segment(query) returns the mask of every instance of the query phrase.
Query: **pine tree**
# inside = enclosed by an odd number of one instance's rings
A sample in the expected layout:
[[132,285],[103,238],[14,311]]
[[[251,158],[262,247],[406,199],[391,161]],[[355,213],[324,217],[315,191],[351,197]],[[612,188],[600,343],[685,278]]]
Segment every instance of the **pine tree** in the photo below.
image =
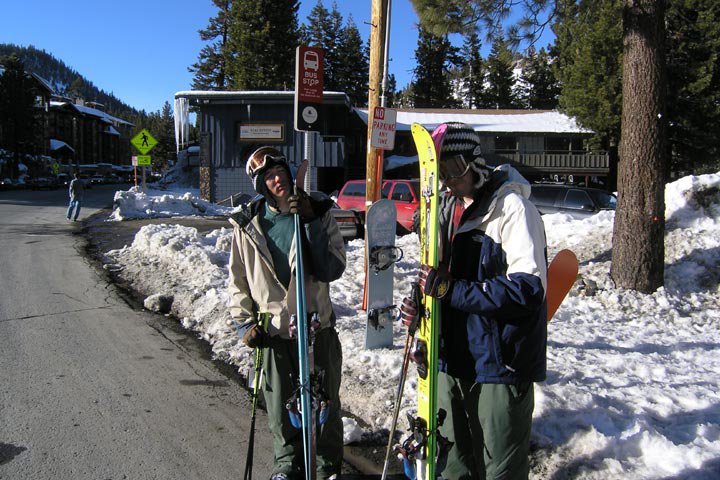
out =
[[574,117],[584,126],[593,130],[596,136],[594,143],[605,150],[611,150],[617,147],[620,137],[620,119],[622,100],[621,60],[622,56],[622,5],[620,0],[599,0],[586,7],[570,4],[558,10],[557,19],[553,27],[556,37],[555,49],[558,60],[553,66],[555,72],[562,85],[562,91],[559,100],[559,108],[569,115]]
[[38,110],[35,106],[37,92],[34,81],[26,72],[23,62],[15,55],[11,55],[0,62],[4,67],[4,72],[0,77],[0,146],[13,154],[5,170],[4,174],[12,178],[18,178],[18,165],[22,154],[34,154],[39,142],[38,136],[40,132]]
[[257,0],[255,1],[237,1],[232,3],[230,12],[232,19],[228,43],[234,54],[233,64],[230,70],[232,77],[231,88],[241,90],[292,90],[294,83],[295,52],[299,38],[297,15],[299,4],[298,0]]
[[415,108],[451,108],[456,107],[458,103],[453,97],[449,74],[450,69],[453,65],[452,61],[456,54],[456,49],[451,44],[447,36],[437,36],[420,27],[419,31],[418,44],[415,54],[417,66],[414,71],[415,79],[413,83],[412,102]]
[[397,98],[398,94],[397,89],[397,83],[396,78],[394,74],[389,74],[388,77],[387,89],[385,93],[386,99],[386,107],[391,108],[397,108]]
[[560,84],[556,79],[551,67],[549,54],[542,47],[539,53],[532,46],[528,51],[527,55],[524,60],[520,81],[520,91],[522,104],[526,107],[536,109],[555,109],[558,104],[558,99],[560,91]]
[[82,99],[86,98],[88,92],[88,88],[82,76],[77,76],[67,88],[65,92],[64,91],[65,95],[73,99],[79,98]]
[[366,105],[368,97],[369,67],[368,53],[364,45],[358,29],[352,18],[349,17],[345,27],[341,30],[337,50],[335,68],[338,90],[346,93],[354,105],[361,106]]
[[463,46],[461,50],[461,70],[463,89],[463,106],[470,109],[483,108],[485,105],[485,90],[484,86],[485,76],[485,69],[480,50],[482,45],[479,36],[475,30],[465,36]]
[[342,16],[334,2],[330,11],[323,5],[322,0],[318,0],[317,4],[313,7],[307,18],[308,23],[303,25],[302,32],[303,43],[307,45],[321,48],[323,52],[324,72],[324,89],[328,91],[344,91],[342,75],[341,45],[343,38]]
[[192,88],[199,90],[225,90],[232,82],[229,73],[229,67],[233,62],[233,56],[228,44],[228,38],[231,20],[230,9],[231,0],[213,0],[214,5],[219,9],[216,16],[210,19],[207,27],[199,31],[200,39],[209,43],[202,48],[198,56],[198,61],[187,69],[194,74]]
[[[619,287],[651,292],[663,285],[664,257],[664,203],[663,194],[666,145],[664,127],[666,112],[664,108],[666,69],[662,53],[665,41],[665,2],[656,0],[620,0],[622,9],[623,74],[622,81],[622,134],[619,147],[618,182],[619,195],[613,237],[612,278]],[[431,24],[435,30],[458,31],[469,23],[476,23],[492,30],[494,19],[502,19],[511,11],[516,2],[477,0],[469,2],[440,2],[451,7],[444,17],[438,13],[436,0],[411,0],[419,12],[422,24]],[[598,2],[587,2],[534,0],[523,2],[526,10],[537,15],[550,6],[592,9]],[[528,21],[521,25],[526,31],[539,24]]]
[[490,107],[499,109],[516,108],[519,106],[519,101],[514,91],[515,80],[514,71],[514,61],[513,54],[506,41],[501,38],[496,38],[493,43],[491,51],[486,61],[487,67],[487,78],[486,97],[487,103]]
[[169,160],[175,158],[175,146],[174,119],[172,106],[166,101],[161,109],[157,112],[151,113],[148,119],[149,129],[158,142],[152,151],[153,167],[155,171],[163,171],[167,168]]
[[679,0],[670,2],[667,15],[668,43],[668,133],[671,146],[671,171],[688,171],[696,173],[717,172],[720,168],[720,146],[715,135],[709,135],[708,132],[720,132],[720,32],[720,4],[713,0]]
[[618,202],[613,231],[611,276],[618,287],[635,289],[645,293],[651,293],[663,285],[665,253],[664,244],[665,219],[664,184],[667,148],[665,126],[666,71],[663,45],[665,38],[664,3],[653,0],[624,0],[623,19],[623,99],[618,170]]

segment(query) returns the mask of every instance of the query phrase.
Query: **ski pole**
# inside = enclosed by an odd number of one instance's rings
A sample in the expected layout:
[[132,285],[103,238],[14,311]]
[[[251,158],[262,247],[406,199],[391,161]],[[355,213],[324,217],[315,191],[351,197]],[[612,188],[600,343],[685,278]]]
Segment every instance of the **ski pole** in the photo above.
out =
[[[260,347],[255,347],[255,356],[252,403],[250,431],[249,435],[244,476],[244,480],[251,480],[252,476],[254,449],[254,442],[256,415],[259,395],[260,381],[263,374],[263,360],[263,349]],[[269,313],[260,313],[258,321],[259,327],[265,331],[270,318],[273,315]]]
[[[392,450],[394,435],[397,424],[401,402],[411,354],[413,339],[417,328],[418,314],[408,328],[406,336],[402,367],[400,374],[400,381],[397,390],[392,422],[390,430],[386,452],[381,479],[382,480],[386,479],[390,455]],[[415,283],[412,285],[411,296],[418,309],[422,306],[420,300],[421,297],[419,284]]]

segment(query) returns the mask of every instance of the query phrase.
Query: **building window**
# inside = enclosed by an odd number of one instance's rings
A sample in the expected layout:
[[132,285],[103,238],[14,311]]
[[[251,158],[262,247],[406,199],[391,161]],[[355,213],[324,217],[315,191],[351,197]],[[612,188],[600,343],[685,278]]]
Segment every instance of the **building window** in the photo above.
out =
[[515,153],[517,150],[517,138],[514,136],[495,136],[495,153]]
[[570,139],[566,137],[546,137],[545,148],[547,153],[568,153],[570,150]]

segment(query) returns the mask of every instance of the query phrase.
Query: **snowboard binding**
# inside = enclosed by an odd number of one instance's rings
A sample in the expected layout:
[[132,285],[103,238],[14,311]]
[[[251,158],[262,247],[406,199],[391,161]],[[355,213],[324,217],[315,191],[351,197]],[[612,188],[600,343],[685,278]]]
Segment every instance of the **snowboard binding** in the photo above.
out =
[[395,318],[397,317],[399,311],[395,304],[386,307],[370,309],[368,312],[368,323],[376,330],[385,328],[383,324],[390,323]]
[[400,247],[392,246],[374,246],[369,253],[369,264],[375,274],[376,273],[385,270],[395,263],[403,258],[403,252]]

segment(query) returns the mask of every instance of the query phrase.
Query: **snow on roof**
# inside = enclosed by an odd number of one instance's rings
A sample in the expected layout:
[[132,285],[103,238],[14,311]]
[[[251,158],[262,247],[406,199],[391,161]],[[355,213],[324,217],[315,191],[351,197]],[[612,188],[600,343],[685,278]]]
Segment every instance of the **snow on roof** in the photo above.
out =
[[108,134],[115,135],[119,136],[120,134],[112,125],[108,125],[103,131],[103,132]]
[[53,151],[61,149],[61,148],[65,147],[69,149],[74,152],[74,149],[71,147],[66,143],[60,140],[54,139],[50,139],[50,149]]
[[[219,100],[231,101],[236,100],[240,101],[250,99],[258,99],[260,98],[269,100],[276,99],[292,100],[295,95],[295,91],[215,91],[191,90],[189,91],[180,91],[175,93],[175,99],[185,98],[190,99]],[[323,96],[325,100],[341,101],[349,106],[351,105],[350,100],[344,92],[330,91],[324,91]]]
[[121,124],[130,126],[134,126],[134,124],[108,114],[100,110],[90,107],[69,102],[61,101],[50,101],[50,107],[60,107],[66,105],[68,105],[83,114],[94,116],[108,123]]
[[[30,75],[44,88],[51,94],[55,93],[54,89],[48,80],[33,72],[27,70],[24,72]],[[0,75],[4,75],[5,69],[4,65],[0,65]]]
[[[396,131],[410,131],[412,123],[418,123],[430,129],[434,129],[437,125],[448,122],[461,122],[470,125],[478,132],[507,132],[530,133],[592,133],[592,131],[579,126],[575,119],[557,111],[507,110],[409,110],[397,110],[397,122]],[[355,108],[356,113],[367,125],[368,117],[367,109]]]
[[[241,91],[193,90],[188,91],[179,91],[175,93],[175,98],[188,97],[230,97],[253,96],[294,96],[295,92],[293,91]],[[329,91],[324,91],[323,94],[330,96],[345,96],[345,92]]]

